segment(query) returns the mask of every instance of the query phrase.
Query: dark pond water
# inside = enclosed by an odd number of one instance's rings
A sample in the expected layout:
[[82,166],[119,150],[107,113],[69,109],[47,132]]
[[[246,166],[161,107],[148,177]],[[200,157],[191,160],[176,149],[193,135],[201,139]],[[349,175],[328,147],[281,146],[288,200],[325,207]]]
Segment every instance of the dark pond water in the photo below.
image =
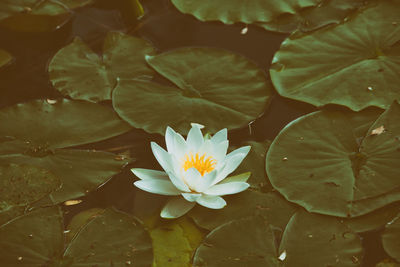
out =
[[[184,46],[207,46],[223,48],[239,53],[253,60],[264,70],[268,70],[274,53],[279,49],[280,44],[287,36],[283,34],[274,33],[250,26],[247,33],[243,35],[241,31],[245,26],[240,24],[227,26],[220,23],[203,23],[190,16],[181,14],[171,5],[169,0],[143,0],[146,15],[141,21],[130,21],[118,7],[118,1],[98,1],[92,6],[76,10],[73,19],[56,32],[35,34],[19,33],[11,32],[4,29],[0,31],[0,46],[15,56],[15,62],[0,72],[0,108],[38,98],[56,98],[61,96],[49,83],[47,68],[50,59],[59,49],[71,42],[75,36],[79,36],[95,50],[100,51],[104,36],[110,30],[122,31],[127,33],[145,38],[161,51],[165,51]],[[230,132],[230,139],[233,144],[246,140],[272,140],[283,127],[292,120],[317,109],[310,105],[282,98],[275,93],[270,105],[263,115],[247,127]],[[84,202],[78,205],[65,208],[68,214],[67,220],[80,211],[88,208],[113,206],[129,212],[132,208],[135,191],[132,184],[133,178],[127,167],[123,172],[115,177],[100,189],[86,197]],[[153,168],[157,165],[151,153],[149,144],[150,140],[155,140],[159,143],[163,143],[163,137],[156,135],[150,135],[141,130],[133,130],[127,134],[102,142],[85,146],[85,148],[94,148],[117,152],[129,150],[131,157],[137,159],[131,166]],[[386,257],[380,244],[377,233],[371,233],[362,235],[366,242],[365,266],[375,266],[376,262]]]

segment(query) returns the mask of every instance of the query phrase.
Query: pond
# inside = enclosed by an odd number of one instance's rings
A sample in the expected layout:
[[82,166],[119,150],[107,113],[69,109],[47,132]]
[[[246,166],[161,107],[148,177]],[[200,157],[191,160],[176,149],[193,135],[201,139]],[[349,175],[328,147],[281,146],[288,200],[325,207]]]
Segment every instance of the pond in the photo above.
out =
[[19,1],[1,0],[0,9],[0,266],[155,266],[159,267],[212,266],[284,266],[291,267],[308,266],[400,266],[400,104],[400,0],[320,0],[202,0],[29,0]]

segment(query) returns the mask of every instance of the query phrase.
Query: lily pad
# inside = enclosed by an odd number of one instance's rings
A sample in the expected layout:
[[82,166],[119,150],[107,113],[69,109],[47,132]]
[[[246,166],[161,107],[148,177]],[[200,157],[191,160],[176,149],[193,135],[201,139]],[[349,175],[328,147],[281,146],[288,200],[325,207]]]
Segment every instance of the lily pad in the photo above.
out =
[[328,104],[337,104],[346,106],[353,110],[358,111],[370,106],[376,106],[382,108],[388,108],[392,101],[400,98],[400,77],[398,73],[400,69],[400,33],[398,29],[400,22],[399,18],[400,6],[396,0],[374,1],[368,7],[357,12],[358,14],[342,24],[299,36],[298,35],[290,37],[283,42],[279,51],[275,54],[270,71],[271,79],[278,93],[282,96],[320,106]]
[[226,24],[230,24],[240,22],[247,24],[254,24],[262,27],[268,30],[282,32],[291,32],[297,29],[304,31],[311,31],[332,23],[339,23],[348,15],[357,8],[362,6],[362,1],[332,0],[334,1],[308,0],[287,0],[277,1],[269,0],[265,1],[259,0],[242,1],[238,0],[231,1],[227,0],[207,0],[203,1],[187,0],[171,0],[174,5],[183,13],[192,15],[202,21],[220,21]]
[[147,57],[148,64],[161,75],[172,82],[175,86],[162,85],[154,82],[142,81],[124,80],[119,83],[113,93],[113,107],[121,117],[136,128],[141,128],[150,133],[159,133],[164,135],[166,127],[170,126],[178,132],[186,134],[190,127],[190,122],[196,122],[205,125],[210,133],[214,133],[225,127],[229,129],[239,128],[247,124],[261,114],[269,102],[271,89],[264,73],[252,62],[244,57],[224,50],[212,48],[194,48],[182,48],[154,56]]
[[[266,140],[267,141],[259,142],[251,141],[242,143],[241,146],[251,146],[250,152],[236,170],[233,174],[238,174],[247,172],[251,172],[251,176],[247,181],[252,189],[266,191],[266,192],[271,191],[272,187],[266,174],[265,169],[265,157],[269,147],[272,141]],[[232,151],[233,150],[240,147],[232,147]]]
[[204,207],[196,206],[193,210],[189,212],[189,216],[192,217],[196,224],[205,229],[212,230],[223,224],[236,219],[258,215],[263,217],[272,225],[276,228],[283,230],[292,215],[296,212],[297,208],[296,206],[287,201],[277,193],[273,192],[268,193],[264,193],[248,190],[238,195],[228,196],[226,198],[228,205],[220,210],[210,210]]
[[2,49],[0,49],[0,68],[1,68],[7,65],[13,60],[13,56],[6,51]]
[[387,224],[382,236],[383,247],[388,254],[399,262],[400,262],[400,212],[397,217]]
[[348,225],[351,229],[358,233],[376,230],[382,228],[389,222],[393,220],[400,211],[400,202],[395,202],[377,210],[362,216],[346,219],[344,219],[344,223]]
[[[339,220],[335,218],[308,213],[304,211],[299,211],[291,218],[284,232],[279,248],[279,255],[280,255],[284,266],[360,266],[362,261],[363,254],[361,242],[361,239],[344,224],[339,222]],[[284,252],[285,258],[281,256]]]
[[357,113],[349,111],[320,111],[306,115],[292,122],[284,128],[273,142],[267,155],[266,164],[267,173],[273,186],[289,200],[301,205],[309,211],[330,215],[344,217],[353,217],[363,215],[400,199],[400,182],[397,178],[400,172],[397,166],[400,162],[399,143],[398,137],[400,133],[400,106],[396,101],[389,109],[379,116],[380,112],[372,109]]
[[200,267],[204,266],[211,267],[240,267],[245,266],[249,267],[270,266],[279,266],[279,259],[278,261],[276,242],[273,231],[267,221],[261,217],[250,217],[228,222],[217,228],[207,235],[205,239],[196,252],[193,262],[193,267]]
[[100,186],[105,183],[114,175],[120,172],[125,165],[127,164],[128,160],[122,160],[113,153],[89,150],[62,149],[58,149],[47,155],[37,156],[28,155],[23,153],[17,154],[12,154],[0,155],[0,164],[12,163],[19,164],[28,164],[49,170],[61,180],[62,184],[61,188],[51,194],[51,199],[54,204],[62,202],[67,200],[81,197],[96,189]]
[[94,0],[55,0],[57,1],[47,0],[40,1],[34,0],[6,0],[0,2],[0,22],[3,27],[13,30],[28,32],[35,32],[52,31],[57,29],[67,22],[71,18],[72,10],[73,9],[88,5],[94,2]]
[[[292,216],[284,231],[282,241],[276,238],[272,226],[264,218],[255,216],[232,221],[222,225],[211,232],[205,239],[203,243],[196,252],[194,259],[194,266],[198,267],[203,266],[216,266],[220,267],[227,266],[297,266],[360,266],[362,258],[362,248],[360,238],[336,218],[312,214],[301,211]],[[279,249],[277,247],[280,241]]]
[[[64,99],[60,100],[52,100],[37,100],[0,109],[0,137],[6,137],[13,142],[24,142],[27,150],[39,154],[40,151],[79,145],[95,142],[116,136],[128,131],[132,128],[121,120],[118,117],[111,109],[100,105],[83,101],[72,101]],[[10,145],[6,141],[5,145]]]
[[11,164],[7,165],[0,165],[0,225],[9,220],[23,213],[27,209],[29,205],[43,198],[59,188],[61,184],[60,180],[47,170],[27,165],[22,165]]
[[[112,210],[107,210],[102,214],[95,217],[86,224],[76,235],[70,243],[64,244],[63,216],[57,206],[43,209],[38,209],[14,220],[0,227],[0,233],[2,237],[0,241],[0,261],[7,266],[11,267],[18,266],[42,266],[47,265],[62,266],[93,266],[97,264],[103,266],[108,266],[110,262],[121,267],[127,264],[131,266],[151,266],[152,256],[151,241],[147,233],[137,220],[125,214]],[[45,232],[42,225],[46,225]]]
[[103,55],[100,56],[94,52],[83,42],[77,37],[72,43],[61,49],[57,53],[52,59],[49,65],[49,75],[53,86],[63,94],[69,96],[74,99],[79,99],[88,100],[94,102],[111,99],[111,94],[120,79],[151,79],[154,73],[145,61],[145,55],[149,55],[154,54],[155,50],[149,43],[142,39],[116,32],[110,32],[106,37],[103,48]]
[[202,232],[197,229],[195,225],[186,218],[185,217],[174,221],[173,222],[163,223],[150,231],[154,250],[154,260],[153,267],[191,267],[191,260],[193,252],[201,242],[204,236]]
[[66,147],[84,144],[101,140],[126,132],[130,129],[129,125],[120,120],[111,109],[97,104],[80,101],[58,100],[38,100],[20,104],[0,110],[0,164],[27,164],[50,170],[62,183],[61,189],[51,194],[54,203],[58,203],[73,198],[81,197],[104,183],[121,170],[128,160],[122,160],[111,153],[70,149],[58,149]]

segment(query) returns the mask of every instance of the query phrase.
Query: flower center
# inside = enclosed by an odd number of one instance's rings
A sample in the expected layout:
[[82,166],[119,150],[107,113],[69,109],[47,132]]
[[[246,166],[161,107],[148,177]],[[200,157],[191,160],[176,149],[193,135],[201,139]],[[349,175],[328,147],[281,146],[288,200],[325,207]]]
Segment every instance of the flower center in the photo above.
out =
[[183,167],[185,171],[189,169],[194,167],[195,168],[199,171],[202,176],[206,173],[208,173],[214,170],[216,164],[216,160],[211,157],[212,156],[206,157],[206,154],[199,156],[199,153],[196,153],[194,156],[193,153],[188,154],[190,155],[186,154],[185,157]]

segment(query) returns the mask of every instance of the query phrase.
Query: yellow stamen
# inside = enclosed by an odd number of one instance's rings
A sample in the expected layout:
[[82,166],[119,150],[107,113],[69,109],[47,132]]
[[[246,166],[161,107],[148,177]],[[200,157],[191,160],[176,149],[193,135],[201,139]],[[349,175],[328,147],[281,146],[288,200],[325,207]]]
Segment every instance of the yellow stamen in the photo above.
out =
[[186,154],[184,161],[183,168],[186,172],[189,168],[195,168],[199,171],[202,176],[206,173],[208,173],[215,169],[216,161],[211,156],[207,157],[206,158],[206,154],[201,155],[200,157],[198,152],[194,156],[193,153],[188,154],[190,155]]

